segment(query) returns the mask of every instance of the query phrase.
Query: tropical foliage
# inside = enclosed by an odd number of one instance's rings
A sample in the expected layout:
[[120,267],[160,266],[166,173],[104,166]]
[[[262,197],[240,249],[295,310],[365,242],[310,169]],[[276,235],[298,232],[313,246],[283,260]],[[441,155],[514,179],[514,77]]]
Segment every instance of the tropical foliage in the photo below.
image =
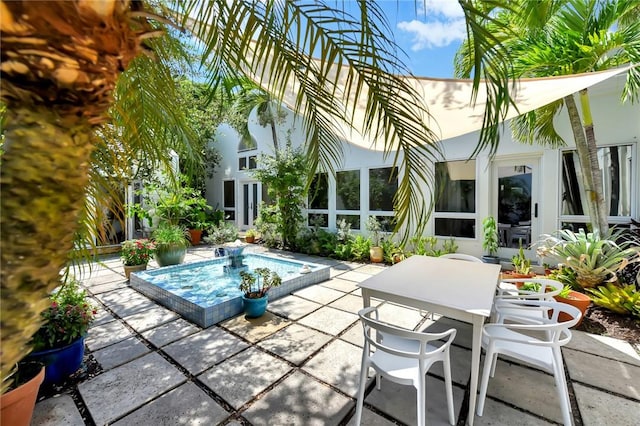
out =
[[256,268],[253,272],[245,271],[240,271],[241,283],[239,288],[244,293],[244,297],[249,298],[260,298],[266,296],[269,290],[274,287],[281,285],[282,281],[281,277],[276,272],[266,268]]
[[[187,153],[197,157],[197,150],[187,148],[196,136],[177,106],[170,62],[179,45],[163,25],[187,26],[200,41],[201,60],[209,85],[215,90],[223,80],[244,74],[281,101],[287,88],[296,87],[291,109],[304,114],[310,175],[321,162],[329,167],[340,162],[340,138],[332,123],[350,123],[359,98],[368,100],[362,132],[380,141],[402,171],[395,205],[398,211],[398,226],[411,225],[421,231],[430,210],[421,187],[428,184],[425,161],[438,156],[435,134],[422,121],[428,113],[421,94],[398,75],[408,73],[383,13],[375,2],[358,1],[359,13],[355,17],[326,2],[187,0],[171,3],[172,11],[165,4],[134,1],[70,2],[1,1],[2,22],[2,62],[1,97],[7,108],[0,180],[2,205],[1,269],[2,345],[1,375],[3,379],[28,351],[28,343],[39,326],[39,315],[47,306],[47,296],[58,284],[58,273],[67,263],[78,229],[101,209],[104,192],[113,176],[139,177],[142,170],[154,170],[155,164],[169,164],[169,148],[180,142]],[[498,121],[508,103],[506,72],[487,74],[490,94],[485,117],[487,122],[479,147],[496,146]],[[470,0],[461,3],[478,52],[475,56],[476,88],[485,63],[500,52],[488,41],[496,39],[478,23],[481,13]]]
[[[479,23],[496,36],[491,40],[502,53],[512,59],[511,66],[507,68],[510,76],[516,78],[558,76],[606,70],[626,64],[637,64],[640,60],[640,22],[637,18],[640,5],[636,0],[543,0],[539,1],[519,0],[506,3],[496,2],[477,2],[486,12]],[[578,109],[575,94],[571,95],[518,117],[511,122],[514,138],[522,143],[549,145],[555,147],[566,145],[556,130],[554,119],[563,108],[567,109],[576,148],[579,158],[589,215],[593,229],[605,236],[608,229],[608,210],[604,201],[604,194],[600,167],[598,163],[595,128],[591,113],[589,92],[586,88],[577,94],[582,111]],[[469,39],[461,47],[456,56],[456,74],[461,77],[469,76],[477,65],[477,41],[471,33]],[[637,101],[640,94],[640,68],[636,67],[627,70],[627,80],[621,95],[623,100]],[[501,75],[505,69],[503,64],[494,62],[484,68],[487,73]]]
[[604,307],[614,312],[621,314],[630,314],[635,316],[640,319],[640,291],[637,291],[635,285],[631,284],[624,286],[618,286],[608,282],[606,285],[600,286],[594,289],[587,289],[591,296],[591,300],[596,304]]

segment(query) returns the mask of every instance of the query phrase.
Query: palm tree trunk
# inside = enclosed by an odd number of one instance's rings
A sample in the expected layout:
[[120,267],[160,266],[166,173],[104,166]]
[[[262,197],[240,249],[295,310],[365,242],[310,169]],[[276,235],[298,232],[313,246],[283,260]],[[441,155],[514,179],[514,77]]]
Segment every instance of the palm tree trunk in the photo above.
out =
[[[600,203],[599,199],[603,201],[602,190],[602,180],[599,175],[599,169],[597,159],[597,149],[593,132],[593,125],[589,109],[585,114],[585,123],[584,128],[581,121],[579,112],[573,95],[568,95],[564,99],[568,112],[580,164],[583,179],[583,184],[585,191],[587,208],[593,230],[597,230],[603,236],[607,231],[607,220],[606,211],[604,208],[604,202]],[[591,143],[589,142],[587,129],[589,129],[592,137]],[[592,159],[595,159],[595,168],[592,163]]]
[[73,238],[83,206],[89,158],[92,152],[91,127],[86,120],[75,116],[61,117],[49,108],[42,106],[8,111],[5,132],[5,150],[0,177],[2,206],[1,227],[1,314],[2,322],[1,345],[2,349],[1,372],[3,378],[7,377],[13,366],[29,352],[28,342],[40,326],[39,314],[48,305],[47,297],[60,282],[60,271],[64,268],[73,245]]

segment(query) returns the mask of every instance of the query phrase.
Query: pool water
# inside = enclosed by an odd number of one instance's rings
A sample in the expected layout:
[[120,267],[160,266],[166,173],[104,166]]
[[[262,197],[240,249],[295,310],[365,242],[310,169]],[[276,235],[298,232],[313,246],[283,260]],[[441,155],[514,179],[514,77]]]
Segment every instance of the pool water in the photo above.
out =
[[[243,255],[243,268],[231,268],[227,257],[160,268],[131,274],[130,282],[132,287],[202,327],[208,327],[212,325],[242,312],[242,293],[239,289],[240,281],[239,271],[244,270],[251,271],[259,267],[267,268],[278,273],[282,279],[282,285],[269,290],[269,299],[273,300],[300,289],[329,279],[329,267],[322,265],[256,254]],[[308,273],[300,273],[305,269]]]

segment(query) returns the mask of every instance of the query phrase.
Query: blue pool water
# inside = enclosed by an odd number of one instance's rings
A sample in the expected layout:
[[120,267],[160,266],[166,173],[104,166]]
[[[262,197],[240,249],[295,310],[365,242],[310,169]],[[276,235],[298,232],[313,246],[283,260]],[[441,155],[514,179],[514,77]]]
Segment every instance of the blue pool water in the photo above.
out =
[[[265,267],[278,273],[282,279],[282,285],[269,290],[269,299],[273,300],[310,285],[329,279],[329,267],[322,265],[256,254],[243,255],[244,268],[229,268],[230,259],[226,257],[160,268],[131,274],[130,282],[132,287],[204,328],[242,312],[239,270],[253,270],[258,267]],[[311,272],[302,274],[303,267]]]

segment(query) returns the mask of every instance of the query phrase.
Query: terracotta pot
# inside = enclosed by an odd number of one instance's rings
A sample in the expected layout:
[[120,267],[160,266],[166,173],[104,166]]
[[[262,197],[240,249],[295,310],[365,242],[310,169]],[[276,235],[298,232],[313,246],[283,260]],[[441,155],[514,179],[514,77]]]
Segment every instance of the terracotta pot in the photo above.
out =
[[147,264],[144,264],[140,265],[123,265],[124,270],[126,278],[128,281],[130,279],[130,275],[132,272],[136,272],[143,271],[147,269]]
[[533,278],[537,275],[535,273],[531,273],[527,274],[517,273],[513,271],[506,271],[503,275],[505,279],[514,279],[529,278]]
[[370,248],[370,258],[371,262],[375,263],[379,263],[383,261],[384,257],[383,255],[383,251],[382,247],[379,247],[375,246]]
[[[554,299],[559,302],[568,304],[577,307],[581,311],[582,315],[579,321],[574,327],[579,326],[584,318],[585,313],[591,302],[590,298],[585,294],[575,291],[571,291],[567,298],[562,297],[558,296],[554,296]],[[572,319],[572,317],[565,313],[560,313],[558,317],[558,322],[563,322],[568,321]]]
[[249,235],[245,236],[245,242],[248,243],[254,243],[255,241],[255,236],[247,236]]
[[1,415],[0,420],[0,424],[4,425],[21,426],[26,426],[30,425],[36,400],[40,385],[43,381],[45,376],[45,368],[43,367],[39,371],[32,379],[12,390],[4,394],[0,398]]
[[203,231],[198,229],[189,229],[188,231],[190,235],[191,246],[192,245],[194,246],[200,244]]

